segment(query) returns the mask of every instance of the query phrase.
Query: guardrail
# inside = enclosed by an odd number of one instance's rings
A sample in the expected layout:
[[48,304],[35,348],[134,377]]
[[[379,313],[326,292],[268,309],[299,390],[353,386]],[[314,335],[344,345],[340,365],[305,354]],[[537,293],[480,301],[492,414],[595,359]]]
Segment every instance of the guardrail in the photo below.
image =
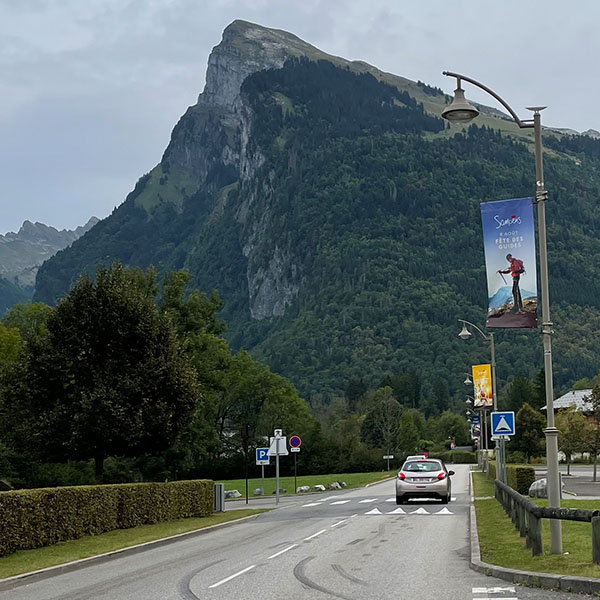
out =
[[592,558],[594,563],[600,564],[600,510],[594,510],[544,507],[539,506],[507,485],[496,479],[495,484],[495,497],[503,507],[522,537],[526,538],[526,546],[532,550],[532,556],[543,554],[541,518],[586,522],[590,522],[592,526]]

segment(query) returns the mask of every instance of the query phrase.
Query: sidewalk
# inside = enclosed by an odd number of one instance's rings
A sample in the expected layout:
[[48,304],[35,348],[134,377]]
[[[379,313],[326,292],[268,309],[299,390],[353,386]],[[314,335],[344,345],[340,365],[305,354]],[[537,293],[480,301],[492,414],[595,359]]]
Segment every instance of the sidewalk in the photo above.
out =
[[[471,500],[469,525],[471,554],[470,559],[470,567],[475,571],[507,581],[524,585],[564,591],[583,594],[600,595],[600,578],[591,578],[557,574],[526,571],[508,568],[483,562],[481,556],[473,491],[472,471],[469,478]],[[600,500],[597,496],[590,499]]]

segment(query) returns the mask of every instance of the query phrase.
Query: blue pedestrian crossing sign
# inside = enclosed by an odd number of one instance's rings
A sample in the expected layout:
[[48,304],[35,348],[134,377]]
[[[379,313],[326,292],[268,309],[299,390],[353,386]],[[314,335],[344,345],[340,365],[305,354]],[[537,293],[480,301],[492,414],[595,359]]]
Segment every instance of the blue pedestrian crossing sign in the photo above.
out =
[[268,454],[269,447],[265,448],[256,448],[256,465],[260,466],[263,465],[270,465],[270,460]]
[[513,411],[506,411],[502,412],[491,412],[491,425],[492,435],[494,436],[509,435],[507,436],[515,435],[515,415]]

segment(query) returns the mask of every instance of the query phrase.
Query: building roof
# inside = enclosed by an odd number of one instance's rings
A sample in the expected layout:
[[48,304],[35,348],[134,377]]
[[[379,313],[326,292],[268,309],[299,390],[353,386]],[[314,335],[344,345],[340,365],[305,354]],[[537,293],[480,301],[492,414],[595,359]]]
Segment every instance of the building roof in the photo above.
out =
[[[586,399],[592,394],[592,389],[584,389],[580,390],[572,390],[560,397],[554,400],[553,406],[555,410],[568,408],[574,404],[576,410],[586,412],[592,412],[592,404]],[[545,410],[547,406],[545,406],[540,410]]]

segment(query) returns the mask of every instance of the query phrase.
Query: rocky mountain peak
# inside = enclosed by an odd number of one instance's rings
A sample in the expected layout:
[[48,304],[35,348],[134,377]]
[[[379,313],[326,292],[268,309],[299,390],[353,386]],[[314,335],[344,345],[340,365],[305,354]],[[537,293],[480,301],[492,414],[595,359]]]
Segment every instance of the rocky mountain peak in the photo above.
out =
[[221,43],[212,49],[208,62],[205,89],[199,97],[199,103],[234,110],[238,99],[242,83],[247,76],[258,71],[271,68],[280,68],[287,58],[294,56],[327,56],[326,54],[292,34],[281,30],[268,28],[241,20],[235,20],[224,30]]

